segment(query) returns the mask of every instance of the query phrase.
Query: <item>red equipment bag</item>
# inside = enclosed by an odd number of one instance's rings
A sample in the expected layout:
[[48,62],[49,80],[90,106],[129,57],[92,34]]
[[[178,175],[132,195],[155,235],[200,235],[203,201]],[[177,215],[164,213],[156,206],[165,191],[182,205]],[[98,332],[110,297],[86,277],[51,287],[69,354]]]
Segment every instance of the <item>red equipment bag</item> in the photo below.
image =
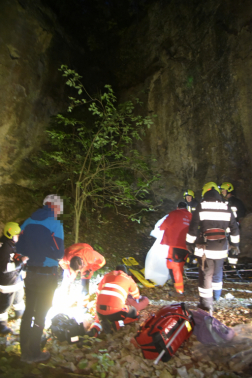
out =
[[139,329],[134,341],[133,342],[136,346],[141,348],[144,358],[149,359],[156,359],[155,364],[161,359],[166,362],[172,357],[183,342],[189,338],[192,333],[194,327],[194,323],[191,312],[186,307],[184,303],[178,303],[168,306],[163,306],[156,314],[152,314]]

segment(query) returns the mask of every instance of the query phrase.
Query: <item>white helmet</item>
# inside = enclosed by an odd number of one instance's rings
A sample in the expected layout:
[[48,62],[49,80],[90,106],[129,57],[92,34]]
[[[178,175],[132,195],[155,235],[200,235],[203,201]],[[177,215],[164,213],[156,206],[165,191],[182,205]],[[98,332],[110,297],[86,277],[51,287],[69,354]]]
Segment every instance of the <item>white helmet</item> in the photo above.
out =
[[43,201],[43,205],[47,205],[45,204],[48,203],[48,202],[58,206],[60,206],[60,213],[63,214],[63,199],[59,196],[55,194],[51,194],[51,195],[46,196],[44,200]]

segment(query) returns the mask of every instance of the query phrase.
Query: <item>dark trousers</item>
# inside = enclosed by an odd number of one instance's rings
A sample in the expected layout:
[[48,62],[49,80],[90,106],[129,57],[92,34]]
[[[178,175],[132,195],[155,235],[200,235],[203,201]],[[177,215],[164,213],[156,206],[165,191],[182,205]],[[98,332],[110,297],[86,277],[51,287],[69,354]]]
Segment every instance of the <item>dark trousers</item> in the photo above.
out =
[[214,299],[218,300],[221,294],[222,288],[223,266],[225,259],[206,259],[204,265],[204,270],[202,270],[202,265],[201,258],[198,258],[199,262],[199,287],[200,303],[203,307],[210,308],[212,305]]
[[22,315],[24,308],[24,304],[23,300],[24,294],[24,290],[23,288],[15,292],[8,293],[4,293],[0,292],[0,323],[3,325],[7,325],[8,315],[8,310],[12,305],[15,312],[16,317],[18,317]]
[[[135,307],[131,306],[127,306],[125,309],[118,312],[106,315],[102,314],[101,314],[97,312],[98,317],[100,320],[102,325],[102,322],[108,320],[111,322],[112,322],[112,327],[116,330],[117,328],[115,322],[122,320],[124,321],[129,318],[132,319],[138,319],[138,313]],[[105,306],[100,306],[103,307],[102,310],[103,310]]]
[[[57,287],[57,273],[53,274],[45,274],[28,270],[25,282],[26,304],[26,308],[22,318],[20,330],[20,339],[21,353],[29,356],[36,357],[40,355],[40,344],[45,322],[45,318],[48,311],[52,304],[54,292]],[[41,272],[44,270],[41,267]]]

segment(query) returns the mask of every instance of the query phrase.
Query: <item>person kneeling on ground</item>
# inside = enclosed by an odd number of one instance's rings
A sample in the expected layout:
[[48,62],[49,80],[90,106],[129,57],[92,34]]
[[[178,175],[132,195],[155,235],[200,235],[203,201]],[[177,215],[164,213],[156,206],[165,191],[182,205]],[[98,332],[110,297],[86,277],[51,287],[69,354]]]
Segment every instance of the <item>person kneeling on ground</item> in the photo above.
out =
[[105,265],[106,261],[104,257],[92,248],[89,244],[83,243],[76,243],[66,249],[65,250],[63,259],[58,262],[62,269],[64,269],[62,286],[66,285],[69,289],[69,285],[74,281],[78,274],[78,272],[81,272],[82,296],[82,304],[84,307],[88,304],[89,298],[89,281],[95,271],[99,269]]
[[87,335],[96,337],[102,329],[106,333],[111,333],[112,329],[117,330],[122,326],[138,320],[139,316],[139,311],[143,309],[148,305],[149,301],[147,297],[141,297],[138,287],[132,278],[128,275],[127,268],[123,265],[118,265],[115,270],[106,274],[103,278],[98,287],[98,290],[96,306],[96,312],[97,316]]

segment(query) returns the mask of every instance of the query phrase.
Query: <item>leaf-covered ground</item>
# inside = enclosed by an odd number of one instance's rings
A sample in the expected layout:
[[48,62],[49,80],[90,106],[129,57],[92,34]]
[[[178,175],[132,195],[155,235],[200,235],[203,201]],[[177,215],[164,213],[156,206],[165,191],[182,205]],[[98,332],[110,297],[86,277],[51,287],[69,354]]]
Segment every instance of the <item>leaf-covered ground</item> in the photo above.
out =
[[[150,303],[148,307],[142,311],[139,321],[124,327],[112,335],[101,334],[99,339],[84,337],[81,343],[70,345],[66,342],[60,342],[53,338],[49,339],[45,349],[52,353],[49,362],[29,365],[20,361],[19,334],[20,321],[10,320],[9,324],[16,333],[0,338],[0,378],[30,378],[34,377],[43,378],[87,377],[118,378],[158,377],[163,378],[225,378],[252,377],[252,322],[252,298],[252,284],[224,283],[222,295],[223,299],[216,303],[214,316],[228,326],[235,327],[237,335],[233,346],[217,347],[207,347],[199,343],[194,335],[180,347],[173,358],[167,363],[160,362],[155,366],[153,361],[144,359],[140,350],[135,348],[130,340],[135,336],[140,325],[151,313],[155,313],[162,305],[174,303],[179,300],[172,295],[173,288],[167,284],[163,287],[157,287],[149,289],[140,286],[141,294],[149,297]],[[80,242],[88,243],[105,256],[107,263],[102,273],[112,270],[120,263],[122,258],[132,256],[142,263],[147,252],[155,240],[149,234],[157,220],[170,211],[168,203],[167,208],[162,207],[159,214],[152,214],[152,218],[145,217],[139,226],[122,217],[113,216],[109,213],[99,217],[99,221],[89,222],[87,226],[81,228]],[[185,280],[185,301],[190,309],[195,309],[198,302],[197,280]],[[70,228],[65,223],[65,246],[67,247],[75,242]]]
[[[215,304],[214,316],[225,324],[236,328],[236,338],[234,344],[220,347],[211,347],[200,344],[194,335],[180,347],[173,358],[167,364],[161,361],[155,366],[153,361],[144,359],[140,350],[136,348],[130,341],[135,336],[140,324],[152,313],[165,304],[174,303],[178,301],[173,295],[172,287],[167,284],[163,287],[157,287],[150,289],[141,287],[141,293],[148,296],[150,300],[149,306],[141,312],[141,316],[139,321],[123,328],[111,335],[103,335],[98,339],[85,336],[79,343],[70,345],[66,342],[60,342],[53,338],[48,339],[46,348],[51,354],[51,358],[48,362],[30,365],[20,362],[19,334],[19,327],[20,321],[9,321],[15,333],[6,337],[0,337],[0,376],[8,378],[51,377],[75,377],[82,376],[86,377],[119,378],[152,377],[168,378],[173,377],[179,378],[230,377],[252,377],[252,370],[250,364],[252,360],[252,329],[251,324],[252,318],[251,301],[252,284],[225,283],[221,300]],[[195,309],[198,301],[197,280],[187,280],[185,284],[185,301],[190,309]]]

